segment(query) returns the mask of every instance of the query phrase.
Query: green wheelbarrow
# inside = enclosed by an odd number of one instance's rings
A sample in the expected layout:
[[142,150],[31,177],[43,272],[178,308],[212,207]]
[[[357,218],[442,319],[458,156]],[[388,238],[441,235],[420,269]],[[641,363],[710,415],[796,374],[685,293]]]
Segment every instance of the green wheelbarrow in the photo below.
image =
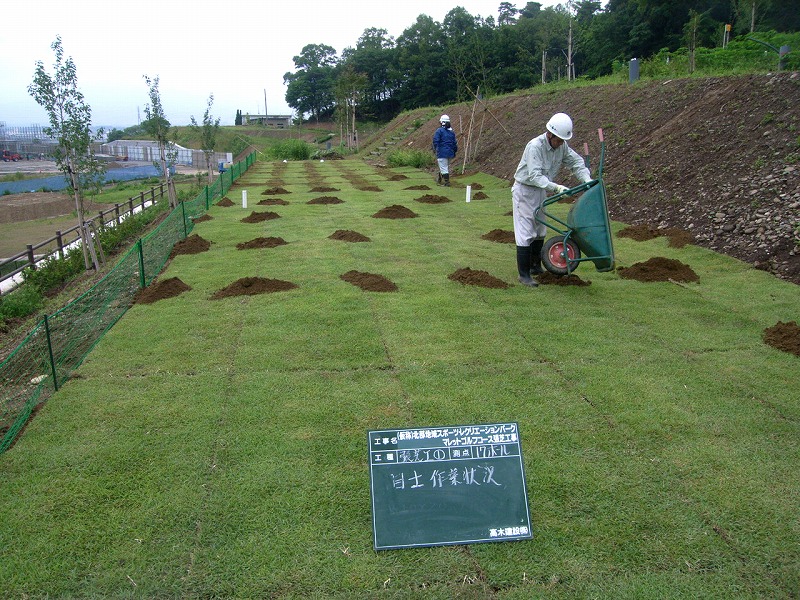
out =
[[[542,262],[547,270],[556,275],[570,275],[582,262],[592,261],[599,272],[613,271],[615,267],[614,252],[603,177],[603,171],[605,152],[602,130],[599,130],[601,145],[600,158],[596,178],[545,200],[534,215],[535,220],[553,230],[556,235],[546,240],[542,250]],[[565,222],[546,210],[564,196],[571,196],[583,192],[571,208]]]

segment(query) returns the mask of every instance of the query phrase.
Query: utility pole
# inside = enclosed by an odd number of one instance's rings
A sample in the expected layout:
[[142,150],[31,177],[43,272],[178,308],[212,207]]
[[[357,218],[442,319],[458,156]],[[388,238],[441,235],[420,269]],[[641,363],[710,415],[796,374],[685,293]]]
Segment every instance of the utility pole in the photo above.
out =
[[264,89],[264,94],[265,114],[265,122],[264,120],[265,127],[268,123],[268,119],[267,100],[266,89]]

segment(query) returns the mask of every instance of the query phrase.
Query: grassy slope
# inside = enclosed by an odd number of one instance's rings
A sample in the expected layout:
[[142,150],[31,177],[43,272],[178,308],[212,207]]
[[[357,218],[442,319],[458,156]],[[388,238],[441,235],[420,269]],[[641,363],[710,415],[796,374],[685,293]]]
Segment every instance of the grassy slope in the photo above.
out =
[[[490,199],[464,204],[463,189],[450,188],[450,204],[426,205],[412,201],[424,192],[402,190],[429,179],[409,170],[410,180],[391,182],[369,167],[351,161],[288,165],[282,179],[290,206],[268,207],[283,218],[256,225],[242,225],[278,165],[258,163],[229,195],[234,200],[247,188],[251,208],[213,208],[214,220],[198,225],[194,232],[214,242],[209,253],[175,258],[162,277],[179,277],[193,289],[177,298],[134,307],[101,342],[70,383],[48,402],[13,449],[0,456],[0,594],[68,596],[413,597],[425,590],[426,597],[790,597],[798,592],[798,359],[762,344],[762,329],[797,316],[800,306],[795,288],[735,260],[697,248],[670,249],[663,238],[643,243],[616,239],[618,262],[625,267],[653,256],[677,258],[698,272],[700,284],[638,283],[583,267],[577,272],[592,286],[494,289],[461,286],[446,277],[459,267],[481,269],[514,284],[513,247],[479,239],[487,230],[511,228],[509,190],[500,181],[477,175]],[[534,533],[534,541],[374,553],[371,545],[366,430],[512,420],[520,423]],[[292,281],[300,287],[290,292],[209,302],[209,295],[240,277],[255,275]],[[366,293],[338,279],[350,268],[382,274],[398,284],[398,293]],[[306,166],[314,166],[345,204],[310,206]],[[261,251],[236,251],[235,244],[263,235],[282,236],[289,245]],[[372,219],[374,211],[399,202],[421,216],[404,220]],[[326,239],[336,229],[353,229],[372,238],[372,243],[350,244]],[[385,192],[358,192],[341,174],[355,169]]]

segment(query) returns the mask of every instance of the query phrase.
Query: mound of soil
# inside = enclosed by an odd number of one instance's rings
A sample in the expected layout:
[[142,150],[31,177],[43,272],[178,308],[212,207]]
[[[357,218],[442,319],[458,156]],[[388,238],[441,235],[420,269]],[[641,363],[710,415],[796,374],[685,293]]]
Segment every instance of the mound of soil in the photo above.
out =
[[170,254],[170,258],[173,258],[178,255],[188,254],[187,255],[202,253],[210,249],[211,242],[201,237],[197,234],[193,234],[177,242],[174,246]]
[[443,196],[427,194],[415,199],[418,202],[430,204],[438,204],[452,202],[449,198]]
[[178,296],[182,293],[192,288],[176,277],[173,277],[162,281],[158,281],[145,288],[138,291],[135,295],[133,300],[135,304],[149,304],[164,299]]
[[261,193],[261,195],[272,195],[287,194],[292,193],[287,190],[281,187],[274,187],[266,190]]
[[381,275],[352,270],[340,276],[341,279],[358,287],[365,291],[382,292],[395,292],[398,288],[392,281]]
[[[600,148],[596,130],[603,126],[607,148],[604,174],[610,218],[631,225],[652,224],[658,227],[683,229],[693,234],[696,245],[729,255],[796,284],[800,284],[800,236],[796,227],[800,213],[800,166],[797,162],[797,107],[800,103],[800,73],[791,71],[777,73],[640,81],[636,85],[614,84],[576,88],[545,98],[530,95],[500,96],[484,101],[489,112],[505,115],[504,128],[494,121],[482,129],[470,162],[479,171],[510,182],[527,140],[543,131],[548,118],[567,104],[576,129],[570,146],[579,151],[588,142],[593,174],[597,170]],[[404,138],[404,147],[428,151],[437,123],[434,117]],[[439,107],[451,116],[469,118],[468,109],[463,103]],[[567,186],[576,184],[566,168],[560,174]],[[422,112],[408,115],[407,122],[421,116]]]
[[241,222],[246,223],[258,223],[263,222],[268,220],[272,220],[280,218],[279,214],[272,212],[258,212],[254,211],[247,217],[241,219]]
[[515,236],[513,230],[508,230],[494,229],[481,236],[482,239],[499,243],[506,243],[515,244]]
[[418,216],[416,213],[401,205],[393,205],[382,209],[371,216],[374,218],[400,219],[409,218],[414,218]]
[[358,187],[359,190],[364,191],[380,192],[384,190],[376,186],[367,185],[367,186]]
[[471,195],[471,199],[480,200],[489,198],[488,197],[484,192],[480,191],[479,191],[478,192]]
[[408,176],[407,176],[403,174],[394,174],[386,178],[390,181],[399,181],[408,179]]
[[334,196],[323,196],[311,200],[306,203],[312,205],[327,204],[339,204],[344,202],[342,200]]
[[590,281],[583,280],[579,277],[573,274],[562,276],[558,276],[548,271],[545,272],[536,276],[537,283],[544,285],[571,286],[576,286],[583,287],[591,285]]
[[314,187],[309,191],[312,192],[318,193],[323,192],[334,192],[341,191],[337,188],[326,186],[316,186],[318,187]]
[[419,190],[421,191],[426,190],[430,190],[431,188],[427,185],[421,184],[423,185],[420,185],[410,186],[403,189],[408,190]]
[[257,277],[249,277],[240,279],[213,294],[209,299],[214,300],[235,296],[256,295],[290,290],[299,287],[295,284],[287,281]]
[[771,346],[780,350],[788,352],[800,357],[800,328],[796,321],[784,323],[780,321],[775,326],[764,329],[763,338],[764,342]]
[[272,205],[285,205],[283,206],[290,204],[286,201],[281,199],[273,198],[271,199],[265,199],[258,202],[257,205],[267,206]]
[[202,216],[194,219],[193,220],[194,223],[204,222],[212,220],[213,218],[210,214],[206,214]]
[[249,241],[237,244],[237,249],[240,250],[253,249],[272,248],[287,244],[287,243],[283,238],[277,237],[260,237]]
[[641,224],[628,227],[619,231],[617,237],[632,239],[636,241],[646,241],[660,237],[669,237],[668,246],[676,248],[681,248],[694,242],[694,236],[689,232],[676,228],[658,228],[648,224]]
[[217,206],[225,207],[229,207],[234,206],[234,203],[227,197],[225,197],[217,203]]
[[619,267],[617,270],[619,276],[624,279],[629,279],[644,282],[663,282],[667,281],[690,282],[696,282],[700,280],[695,272],[687,265],[677,260],[660,257],[653,257],[642,263],[637,263],[629,267]]
[[469,184],[472,190],[481,190],[485,187],[481,184],[476,182],[472,182],[474,183]]
[[509,288],[509,284],[495,277],[484,271],[476,270],[467,267],[456,271],[448,276],[448,279],[466,285],[471,285],[488,288],[499,289]]
[[372,240],[370,238],[359,233],[354,231],[346,230],[338,230],[329,236],[329,240],[330,239],[341,241],[352,242],[369,242]]

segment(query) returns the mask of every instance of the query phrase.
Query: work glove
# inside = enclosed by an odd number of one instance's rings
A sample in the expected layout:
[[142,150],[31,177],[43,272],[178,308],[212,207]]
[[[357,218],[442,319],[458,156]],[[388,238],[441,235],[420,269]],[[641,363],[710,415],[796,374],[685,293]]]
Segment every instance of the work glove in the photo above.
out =
[[561,194],[565,192],[569,189],[565,186],[557,184],[555,184],[555,194]]

